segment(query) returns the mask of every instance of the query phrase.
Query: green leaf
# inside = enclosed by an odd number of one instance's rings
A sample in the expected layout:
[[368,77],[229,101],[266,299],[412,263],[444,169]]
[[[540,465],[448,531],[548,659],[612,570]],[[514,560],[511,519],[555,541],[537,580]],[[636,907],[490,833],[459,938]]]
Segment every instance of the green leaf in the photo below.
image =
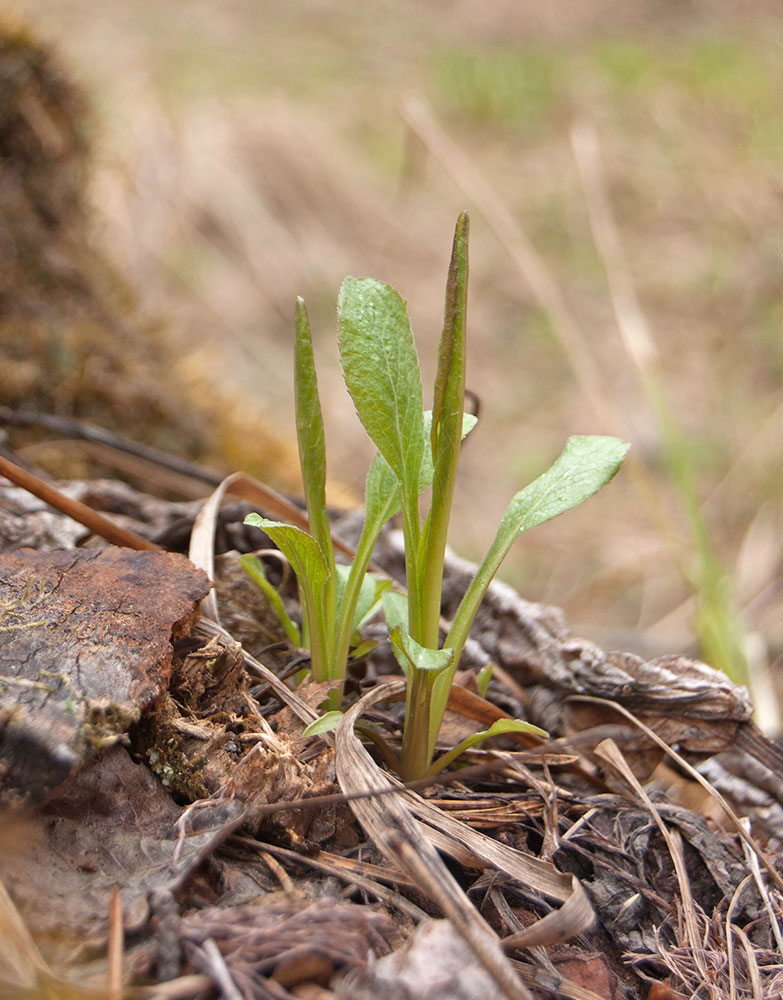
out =
[[332,577],[320,546],[309,534],[294,526],[264,518],[257,514],[249,514],[244,523],[261,528],[281,550],[290,563],[298,579],[303,607],[303,615],[307,617],[313,679],[319,682],[338,676],[331,661],[333,653],[331,638],[331,633],[334,623],[334,588],[330,586]]
[[310,723],[303,732],[303,737],[308,737],[322,734],[333,731],[339,723],[344,713],[337,710],[332,710]]
[[434,468],[431,508],[426,524],[417,582],[423,609],[422,617],[423,641],[428,645],[436,645],[438,640],[444,557],[464,426],[465,353],[468,270],[468,245],[469,223],[467,213],[463,212],[457,221],[447,282],[443,329],[439,346],[437,371],[434,387],[431,432],[431,449]]
[[548,738],[549,734],[540,728],[521,720],[509,719],[498,719],[489,729],[478,732],[461,741],[458,745],[438,758],[431,766],[429,773],[433,775],[438,773],[444,769],[468,749],[481,743],[491,737],[515,732],[528,733]]
[[347,277],[341,288],[338,308],[339,346],[345,381],[362,424],[400,483],[405,497],[416,490],[425,448],[421,379],[418,360],[404,301],[389,285],[370,278],[359,279]]
[[[401,502],[399,483],[393,471],[381,454],[376,454],[368,472],[365,490],[365,530],[373,537],[373,546],[384,524],[400,510]],[[434,471],[431,447],[427,444],[421,466],[418,487],[419,495],[432,486]],[[478,422],[477,416],[465,413],[463,417],[462,438],[466,437]],[[424,416],[425,438],[428,438],[432,422],[432,411],[425,411]]]
[[295,335],[295,394],[298,447],[311,535],[320,547],[330,571],[334,563],[333,551],[325,497],[326,459],[323,422],[317,383],[312,344],[312,337],[306,308],[303,300],[299,297],[296,304]]
[[[379,607],[383,593],[391,587],[393,581],[373,573],[365,573],[359,591],[351,619],[350,627],[352,632],[359,628]],[[337,613],[339,618],[344,614],[343,603],[347,583],[351,574],[351,567],[341,564],[336,564],[337,592]]]
[[616,474],[630,445],[615,437],[571,437],[561,454],[549,470],[513,497],[505,512],[495,538],[459,606],[446,642],[457,650],[458,659],[484,594],[516,538],[522,533],[574,507],[595,493]]
[[411,671],[418,672],[426,672],[433,682],[435,677],[449,666],[453,658],[454,653],[453,649],[431,649],[422,646],[397,624],[389,636],[397,659],[406,675],[410,675]]
[[378,647],[378,641],[371,639],[362,639],[360,634],[354,638],[352,647],[350,651],[350,657],[352,661],[357,661],[365,657]]
[[438,364],[434,388],[431,433],[432,450],[437,468],[439,453],[442,449],[444,432],[450,437],[449,446],[458,446],[461,432],[461,424],[457,416],[464,411],[466,311],[467,305],[469,217],[464,211],[459,217],[455,231],[447,283],[444,316],[444,325],[439,345]]
[[266,577],[262,561],[256,556],[252,554],[245,554],[240,557],[240,563],[244,569],[262,591],[268,602],[280,621],[289,639],[295,647],[301,646],[301,636],[298,628],[286,612],[279,594],[269,582]]
[[476,677],[477,689],[481,697],[485,697],[488,689],[492,674],[494,665],[492,663],[488,663],[480,669]]
[[383,594],[382,601],[386,625],[390,635],[396,628],[400,628],[403,632],[408,632],[408,606],[406,596],[398,591],[390,590]]
[[437,649],[424,647],[398,625],[390,633],[393,652],[406,677],[406,708],[400,764],[403,780],[408,780],[414,775],[423,776],[429,766],[439,724],[439,719],[433,730],[434,721],[431,708],[433,690],[441,678],[448,675],[455,653],[451,648]]
[[630,445],[613,437],[590,437],[579,436],[569,438],[563,452],[549,469],[532,483],[514,496],[503,517],[498,534],[513,540],[522,533],[575,507],[594,494],[614,476],[619,469]]

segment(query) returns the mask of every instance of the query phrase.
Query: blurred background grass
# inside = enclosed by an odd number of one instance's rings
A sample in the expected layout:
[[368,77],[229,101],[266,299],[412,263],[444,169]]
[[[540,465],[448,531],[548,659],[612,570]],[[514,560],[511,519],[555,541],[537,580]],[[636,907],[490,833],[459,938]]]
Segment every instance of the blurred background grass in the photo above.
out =
[[[563,606],[573,627],[606,644],[648,653],[697,650],[693,580],[701,581],[699,547],[671,468],[666,441],[620,333],[571,138],[574,125],[594,129],[601,153],[597,175],[620,240],[616,263],[634,291],[657,348],[656,373],[682,435],[695,504],[707,527],[718,567],[715,585],[740,611],[753,663],[772,665],[783,649],[783,297],[783,5],[764,1],[581,0],[545,6],[528,0],[340,3],[330,0],[134,1],[22,0],[18,9],[92,97],[95,164],[90,191],[96,237],[119,262],[149,316],[162,318],[187,370],[259,403],[278,433],[293,440],[291,348],[293,297],[305,295],[314,329],[333,477],[359,497],[369,452],[340,382],[334,339],[334,302],[344,274],[370,274],[390,282],[407,298],[427,381],[432,376],[452,224],[463,206],[472,211],[469,385],[482,401],[481,424],[466,446],[452,542],[464,557],[480,557],[510,496],[553,459],[570,433],[612,432],[633,442],[635,458],[647,474],[641,489],[624,473],[599,498],[518,543],[504,573],[527,597]],[[516,227],[515,238],[528,238],[587,352],[602,413],[585,389],[583,357],[563,345],[561,323],[533,289],[474,190],[465,191],[428,147],[428,126],[413,130],[399,112],[411,98],[422,99]]]

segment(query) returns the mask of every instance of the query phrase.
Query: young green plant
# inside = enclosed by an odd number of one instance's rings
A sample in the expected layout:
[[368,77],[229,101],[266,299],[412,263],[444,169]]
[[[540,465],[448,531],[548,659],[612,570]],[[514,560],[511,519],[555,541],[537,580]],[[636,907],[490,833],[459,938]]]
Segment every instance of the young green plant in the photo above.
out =
[[[408,681],[400,770],[406,780],[424,776],[453,759],[460,747],[433,764],[435,744],[460,656],[481,600],[514,541],[521,533],[579,504],[614,476],[629,445],[609,437],[572,437],[553,466],[511,500],[491,547],[460,604],[442,648],[439,641],[444,558],[461,442],[476,421],[464,412],[469,219],[464,212],[457,221],[447,283],[443,330],[440,341],[431,413],[424,412],[420,368],[404,301],[393,288],[372,278],[346,278],[341,288],[338,309],[339,348],[345,381],[361,422],[378,450],[367,477],[364,528],[350,569],[335,564],[324,495],[325,466],[324,437],[307,314],[300,300],[296,310],[296,390],[298,441],[311,533],[251,514],[248,521],[262,527],[289,559],[299,580],[303,611],[303,634],[310,645],[314,680],[343,678],[351,641],[360,619],[357,614],[382,598],[393,649]],[[387,591],[366,572],[383,524],[400,511],[404,541],[407,596]],[[502,728],[531,729],[526,724],[506,719]],[[423,517],[421,496],[431,486],[430,502]],[[472,744],[497,732],[495,727],[466,741]],[[369,604],[359,602],[363,592],[373,597]]]

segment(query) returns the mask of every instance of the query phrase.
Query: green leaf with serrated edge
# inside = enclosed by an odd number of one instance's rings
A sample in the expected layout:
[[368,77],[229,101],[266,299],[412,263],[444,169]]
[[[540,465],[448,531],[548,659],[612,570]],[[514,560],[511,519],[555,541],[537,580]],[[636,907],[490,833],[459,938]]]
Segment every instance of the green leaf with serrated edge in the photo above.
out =
[[422,605],[423,643],[437,646],[438,638],[444,556],[459,458],[463,427],[465,376],[465,349],[468,267],[468,244],[469,222],[467,214],[463,212],[459,217],[455,231],[447,283],[443,327],[439,345],[437,370],[434,387],[431,432],[431,450],[434,469],[431,505],[423,536],[416,584],[419,588]]
[[272,609],[280,621],[289,639],[295,647],[301,646],[301,635],[296,625],[287,614],[279,594],[266,578],[263,564],[259,558],[251,553],[240,556],[240,562],[243,568],[262,591]]
[[[616,474],[630,445],[615,437],[571,437],[561,454],[549,470],[524,489],[515,495],[506,510],[495,538],[459,606],[445,643],[454,648],[457,663],[477,611],[487,589],[515,540],[521,533],[574,507],[595,493]],[[438,690],[433,697],[433,710],[437,709],[441,719],[449,693]]]
[[329,587],[331,576],[323,554],[318,544],[309,534],[294,526],[264,518],[257,514],[249,514],[243,522],[261,528],[281,550],[293,568],[298,580],[303,607],[303,616],[307,616],[313,679],[318,682],[335,678],[331,661],[332,648],[331,631],[333,624],[334,608],[330,604]]
[[454,761],[469,748],[477,745],[491,737],[515,732],[528,733],[548,738],[549,734],[545,731],[529,723],[513,719],[498,719],[489,729],[475,733],[463,740],[455,747],[441,756],[431,765],[428,774],[433,775],[439,773]]
[[323,734],[335,730],[341,719],[344,713],[337,710],[332,710],[310,723],[303,732],[303,737],[309,737]]
[[314,360],[310,325],[304,301],[299,297],[296,302],[294,372],[297,436],[300,462],[309,522],[310,533],[320,547],[330,572],[334,564],[333,550],[325,496],[326,462],[324,431]]
[[345,381],[363,426],[393,471],[406,496],[416,493],[424,451],[424,431],[421,380],[419,365],[404,301],[392,287],[375,279],[347,277],[341,287],[338,308],[339,346]]

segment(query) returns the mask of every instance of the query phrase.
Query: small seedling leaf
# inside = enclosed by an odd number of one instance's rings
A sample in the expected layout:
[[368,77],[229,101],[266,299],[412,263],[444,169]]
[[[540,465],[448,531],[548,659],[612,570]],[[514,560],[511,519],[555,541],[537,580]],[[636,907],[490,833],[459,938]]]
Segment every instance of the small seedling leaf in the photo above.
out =
[[540,728],[521,720],[509,719],[498,719],[489,729],[478,732],[466,738],[451,750],[445,753],[434,762],[430,769],[430,774],[437,774],[448,766],[469,748],[480,744],[490,737],[513,733],[529,733],[548,739],[548,733]]
[[451,664],[455,652],[451,649],[431,649],[422,646],[397,625],[390,634],[390,639],[397,659],[406,675],[412,670],[417,672],[421,671],[430,674],[433,680]]
[[298,628],[286,612],[279,594],[266,578],[263,563],[258,557],[252,554],[245,554],[240,557],[240,562],[243,568],[262,591],[270,606],[277,616],[289,639],[294,646],[301,647],[301,636]]
[[477,689],[481,697],[485,697],[488,689],[492,674],[494,665],[489,663],[480,669],[476,677]]
[[[362,581],[358,597],[351,621],[351,629],[356,630],[372,616],[379,607],[383,593],[391,586],[392,581],[373,573],[366,573]],[[337,563],[336,568],[337,592],[337,602],[338,616],[342,615],[342,604],[346,586],[351,571],[351,567]]]
[[330,679],[332,668],[330,660],[331,644],[329,638],[329,629],[333,626],[334,600],[329,588],[332,577],[320,547],[313,537],[297,527],[265,518],[252,512],[245,519],[244,523],[259,527],[268,535],[290,562],[299,583],[303,606],[303,612],[308,628],[303,628],[303,641],[308,642],[312,657],[313,680],[320,681]]
[[315,720],[306,727],[302,735],[308,737],[319,735],[335,730],[343,716],[343,712],[336,710],[332,710]]

